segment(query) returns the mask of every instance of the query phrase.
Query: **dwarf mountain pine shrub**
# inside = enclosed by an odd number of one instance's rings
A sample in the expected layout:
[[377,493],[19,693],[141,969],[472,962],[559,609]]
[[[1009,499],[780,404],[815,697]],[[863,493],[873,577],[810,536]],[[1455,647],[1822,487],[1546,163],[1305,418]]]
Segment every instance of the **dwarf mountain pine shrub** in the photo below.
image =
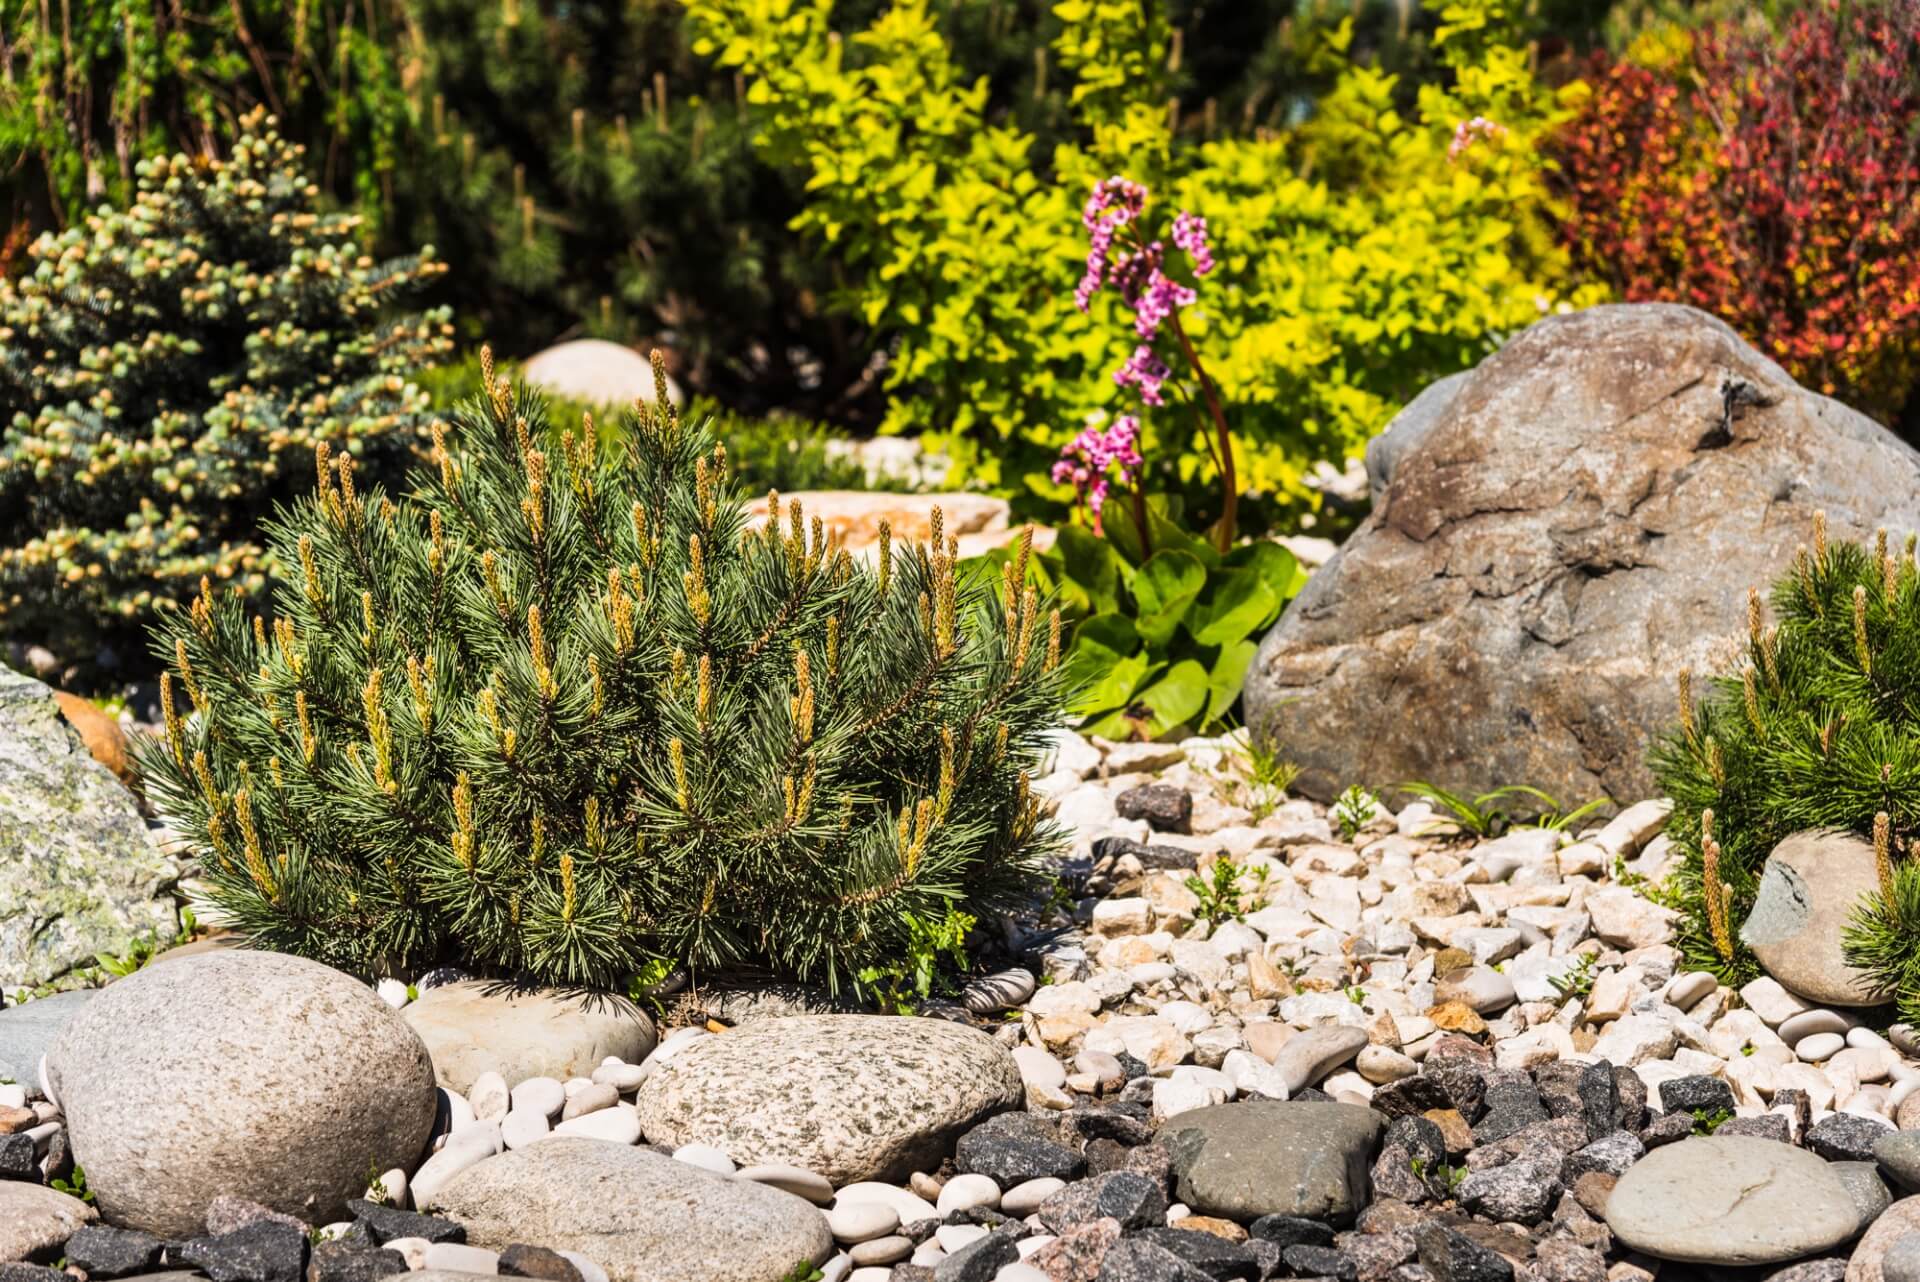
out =
[[72,653],[117,636],[138,640],[142,616],[154,603],[187,601],[202,575],[254,591],[265,583],[256,525],[311,472],[314,443],[333,440],[374,469],[397,472],[410,446],[424,443],[426,396],[401,374],[451,347],[445,312],[394,316],[391,306],[445,269],[429,253],[376,263],[355,242],[357,218],[315,213],[316,190],[301,171],[301,150],[280,138],[272,120],[257,112],[247,117],[229,160],[200,163],[183,156],[141,162],[138,195],[125,211],[104,210],[79,226],[35,242],[25,276],[0,283],[0,631]]
[[932,546],[881,545],[872,562],[856,561],[776,495],[764,528],[752,529],[713,439],[660,401],[628,414],[623,448],[603,448],[589,420],[550,456],[543,399],[498,377],[483,360],[482,393],[434,430],[433,454],[403,501],[359,487],[352,461],[318,449],[318,489],[286,510],[275,529],[274,617],[251,617],[238,595],[209,590],[158,633],[166,733],[142,755],[150,793],[197,847],[218,903],[256,942],[369,974],[454,960],[550,982],[614,985],[660,956],[706,968],[752,967],[836,985],[905,952],[919,923],[944,921],[953,907],[982,915],[1021,896],[1059,836],[1028,781],[1061,714],[1060,629],[1016,568],[997,586],[956,577],[956,545],[935,527]]
[[1816,516],[1810,546],[1803,544],[1771,592],[1772,623],[1757,589],[1749,594],[1747,646],[1734,669],[1712,677],[1697,700],[1690,673],[1679,675],[1680,721],[1650,755],[1655,776],[1676,805],[1666,830],[1683,857],[1666,889],[1685,913],[1681,943],[1691,962],[1738,983],[1759,973],[1738,932],[1750,913],[1766,861],[1777,842],[1797,831],[1829,827],[1873,839],[1880,854],[1882,892],[1864,900],[1849,939],[1850,960],[1894,989],[1910,1018],[1920,1012],[1920,863],[1912,857],[1920,820],[1920,591],[1913,537],[1894,547],[1883,531],[1870,547],[1827,539],[1824,516]]

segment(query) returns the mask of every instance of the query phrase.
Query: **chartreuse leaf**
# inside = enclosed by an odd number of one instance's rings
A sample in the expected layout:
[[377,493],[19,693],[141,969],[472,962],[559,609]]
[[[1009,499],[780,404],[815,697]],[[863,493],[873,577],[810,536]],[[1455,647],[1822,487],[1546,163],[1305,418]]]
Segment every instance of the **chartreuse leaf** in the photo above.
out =
[[1078,625],[1067,659],[1067,683],[1080,692],[1073,703],[1081,715],[1124,707],[1149,670],[1149,658],[1141,652],[1139,638],[1132,621],[1120,613],[1095,614]]
[[1114,611],[1120,607],[1119,593],[1122,567],[1113,547],[1105,540],[1078,526],[1068,525],[1058,529],[1056,549],[1063,567],[1063,580],[1071,587],[1066,599],[1070,608],[1076,606],[1088,613]]
[[1198,595],[1206,587],[1207,571],[1199,560],[1184,551],[1164,551],[1156,553],[1135,571],[1131,585],[1138,611],[1136,627],[1143,642],[1154,648],[1166,645]]

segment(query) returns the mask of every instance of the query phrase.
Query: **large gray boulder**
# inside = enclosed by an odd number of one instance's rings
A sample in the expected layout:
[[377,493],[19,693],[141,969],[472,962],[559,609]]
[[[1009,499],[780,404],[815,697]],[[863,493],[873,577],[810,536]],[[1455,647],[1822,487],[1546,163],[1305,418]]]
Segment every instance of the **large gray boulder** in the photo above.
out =
[[169,939],[176,930],[176,910],[169,892],[181,876],[177,866],[153,847],[133,795],[91,755],[61,713],[50,688],[0,664],[0,992],[55,984],[79,968],[96,965],[96,953],[120,954],[143,934]]
[[1651,792],[1645,747],[1674,718],[1676,673],[1713,668],[1744,632],[1746,590],[1775,581],[1823,508],[1835,538],[1870,538],[1876,527],[1909,528],[1920,494],[1920,455],[1862,414],[1801,388],[1724,324],[1694,309],[1669,305],[1618,305],[1550,318],[1521,333],[1453,388],[1408,407],[1417,422],[1390,427],[1388,441],[1405,433],[1370,516],[1289,607],[1262,644],[1245,682],[1246,711],[1254,733],[1303,766],[1299,789],[1324,800],[1346,787],[1426,780],[1461,792],[1530,783],[1574,804],[1605,793],[1624,800]]
[[438,1102],[432,1065],[421,1039],[366,984],[312,961],[265,952],[229,951],[146,968],[110,985],[79,1011],[58,1035],[46,1057],[51,1086],[66,1112],[73,1153],[109,1222],[176,1239],[200,1234],[208,1205],[221,1194],[232,1194],[317,1224],[333,1218],[364,1189],[370,1171],[414,1167],[427,1140]]

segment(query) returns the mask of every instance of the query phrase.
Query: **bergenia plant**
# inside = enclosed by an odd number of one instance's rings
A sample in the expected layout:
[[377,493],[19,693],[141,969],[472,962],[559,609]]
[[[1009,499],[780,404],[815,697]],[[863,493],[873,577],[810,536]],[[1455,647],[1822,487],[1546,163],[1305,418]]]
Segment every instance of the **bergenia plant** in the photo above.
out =
[[[1101,288],[1117,290],[1133,313],[1134,350],[1113,376],[1117,385],[1134,390],[1145,408],[1166,407],[1170,387],[1193,412],[1207,415],[1202,425],[1222,484],[1221,515],[1210,534],[1223,553],[1232,545],[1237,525],[1237,481],[1232,441],[1216,386],[1208,376],[1179,314],[1198,300],[1197,288],[1170,276],[1164,242],[1149,238],[1143,222],[1150,196],[1145,185],[1117,176],[1096,183],[1081,216],[1090,239],[1086,270],[1075,292],[1076,304],[1085,313]],[[1087,430],[1067,446],[1054,470],[1055,481],[1073,479],[1098,528],[1098,513],[1108,491],[1108,468],[1119,465],[1122,482],[1132,486],[1138,498],[1138,421],[1125,415],[1101,439],[1102,449],[1094,449]],[[1193,280],[1209,275],[1216,265],[1209,246],[1206,219],[1182,210],[1174,217],[1169,238],[1186,259]],[[1173,378],[1172,368],[1159,350],[1170,343],[1199,387],[1199,404]],[[1129,466],[1113,448],[1109,437],[1123,431]]]

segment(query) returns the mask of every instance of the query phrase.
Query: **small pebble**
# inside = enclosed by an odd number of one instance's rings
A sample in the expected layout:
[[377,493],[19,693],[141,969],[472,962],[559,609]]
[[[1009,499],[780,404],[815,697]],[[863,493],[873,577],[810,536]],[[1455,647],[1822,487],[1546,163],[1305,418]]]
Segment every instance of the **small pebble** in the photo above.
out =
[[672,1156],[677,1160],[722,1175],[733,1175],[736,1169],[734,1162],[726,1153],[711,1145],[692,1143],[675,1148]]
[[881,1203],[857,1201],[843,1204],[839,1203],[825,1212],[829,1230],[836,1240],[845,1243],[860,1243],[892,1235],[900,1226],[900,1217],[894,1209]]
[[940,1191],[935,1208],[944,1216],[981,1207],[992,1209],[1000,1206],[1002,1201],[1001,1189],[991,1177],[979,1174],[961,1174],[949,1179]]

